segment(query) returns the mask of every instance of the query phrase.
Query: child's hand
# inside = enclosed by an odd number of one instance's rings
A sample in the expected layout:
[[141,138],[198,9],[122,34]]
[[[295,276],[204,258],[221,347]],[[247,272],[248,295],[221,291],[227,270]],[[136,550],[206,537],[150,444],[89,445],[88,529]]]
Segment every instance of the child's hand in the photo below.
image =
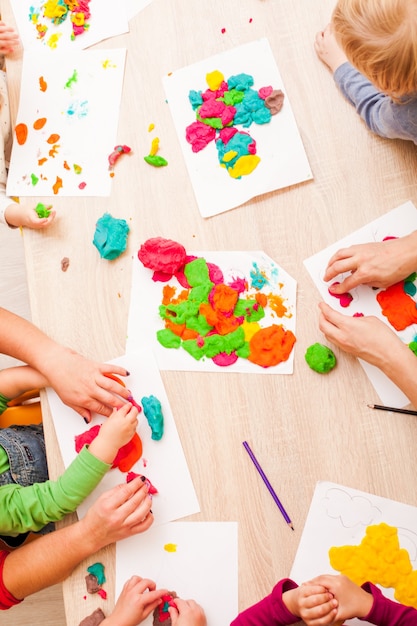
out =
[[283,602],[291,613],[296,616],[301,618],[307,626],[325,626],[333,624],[336,618],[338,602],[323,584],[318,583],[314,585],[312,580],[310,583],[302,585],[297,588],[286,591],[283,595]]
[[316,35],[314,46],[316,52],[321,61],[327,65],[331,70],[333,74],[338,67],[348,60],[343,50],[342,50],[337,42],[330,25],[328,25],[323,31],[319,31]]
[[367,616],[373,607],[374,597],[344,575],[321,575],[310,581],[305,585],[321,585],[325,586],[338,602],[338,606],[336,619],[342,623],[345,620],[357,617],[362,618]]
[[179,598],[175,598],[175,602],[177,609],[174,607],[169,607],[169,612],[172,622],[172,626],[207,626],[207,621],[202,607],[193,600],[183,600]]
[[110,616],[102,622],[102,626],[136,626],[146,619],[146,617],[159,605],[161,598],[169,592],[166,590],[156,590],[156,584],[151,580],[142,578],[138,576],[132,576],[125,584],[114,610]]
[[9,27],[2,21],[0,21],[0,54],[6,55],[13,52],[19,44],[19,37],[17,33],[13,28]]
[[103,461],[111,464],[116,456],[119,449],[130,441],[135,433],[138,423],[138,410],[130,403],[125,403],[119,410],[114,409],[112,415],[103,423],[97,436],[90,445],[89,449],[92,454]]
[[5,210],[4,216],[7,222],[10,226],[21,227],[19,226],[35,229],[42,229],[50,225],[55,218],[56,212],[52,209],[48,217],[44,218],[40,218],[34,208],[13,202]]

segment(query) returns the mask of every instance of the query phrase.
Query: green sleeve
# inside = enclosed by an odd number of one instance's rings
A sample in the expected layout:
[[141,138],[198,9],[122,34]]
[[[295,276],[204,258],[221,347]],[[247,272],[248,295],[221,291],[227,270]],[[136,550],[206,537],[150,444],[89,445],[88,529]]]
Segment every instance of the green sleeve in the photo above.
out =
[[8,401],[9,403],[10,398],[6,398],[3,394],[0,393],[0,415],[8,408],[7,405]]
[[62,519],[66,514],[74,512],[81,502],[94,490],[111,466],[98,459],[91,454],[86,446],[84,447],[64,473],[55,481],[49,480],[43,483],[36,483],[30,486],[24,487],[14,484],[5,485],[0,487],[0,534],[7,535],[16,535],[31,530],[36,532],[48,523]]

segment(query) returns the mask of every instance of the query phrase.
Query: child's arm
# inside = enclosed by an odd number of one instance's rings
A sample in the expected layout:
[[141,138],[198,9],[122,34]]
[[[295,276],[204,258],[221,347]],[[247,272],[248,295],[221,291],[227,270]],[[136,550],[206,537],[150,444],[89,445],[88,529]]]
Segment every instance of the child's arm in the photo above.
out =
[[138,410],[130,403],[125,403],[119,410],[114,409],[112,415],[103,423],[97,436],[89,446],[90,453],[105,463],[112,464],[116,456],[119,449],[131,440],[136,431],[138,420]]
[[4,218],[7,224],[12,227],[25,227],[38,230],[47,227],[54,220],[56,213],[55,211],[51,209],[49,216],[40,218],[34,208],[27,205],[11,201],[11,203],[6,206],[4,210]]
[[17,33],[13,28],[9,27],[2,21],[0,21],[0,54],[6,55],[12,53],[19,44],[19,37]]
[[[342,621],[353,618],[363,618],[368,615],[374,602],[372,594],[368,593],[363,589],[345,576],[339,575],[322,575],[317,577],[305,584],[306,587],[310,585],[324,585],[334,597],[337,601],[337,613],[334,619]],[[384,626],[381,622],[380,626]]]
[[293,613],[287,607],[283,599],[284,597],[291,598],[285,595],[291,590],[297,589],[298,585],[293,581],[289,579],[281,579],[274,587],[271,593],[258,602],[242,612],[232,622],[230,626],[288,626],[299,622],[299,616]]
[[151,580],[142,578],[138,576],[132,576],[125,584],[114,609],[111,615],[101,622],[101,626],[136,626],[146,619],[159,604],[162,597],[169,592],[164,589],[160,589],[156,590],[156,584]]
[[7,368],[0,371],[0,393],[10,400],[27,391],[34,389],[39,389],[48,386],[48,381],[42,374],[30,366],[23,365]]
[[[73,512],[95,488],[110,468],[119,448],[131,439],[135,431],[137,423],[137,410],[128,403],[110,417],[103,425],[99,434],[89,447],[84,447],[64,473],[55,481],[50,480],[24,487],[14,484],[8,484],[0,487],[0,535],[16,535],[30,530],[37,531],[50,522],[59,520],[69,513]],[[147,495],[148,489],[147,484],[144,495],[148,502],[150,511],[151,501]]]

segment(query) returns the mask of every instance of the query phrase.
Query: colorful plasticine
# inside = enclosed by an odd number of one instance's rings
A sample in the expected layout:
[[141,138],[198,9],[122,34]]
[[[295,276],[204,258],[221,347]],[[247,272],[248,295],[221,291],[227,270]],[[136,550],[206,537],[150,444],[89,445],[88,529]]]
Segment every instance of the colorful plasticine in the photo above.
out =
[[[121,472],[128,472],[133,466],[142,456],[142,443],[139,436],[136,432],[131,440],[131,441],[120,448],[112,464],[112,468],[118,467]],[[75,437],[75,449],[78,454],[84,446],[90,444],[97,436],[101,426],[99,425],[94,425],[89,429],[80,434]]]
[[200,257],[189,256],[181,244],[161,238],[153,238],[143,243],[137,255],[145,267],[154,270],[153,280],[167,282],[174,276],[184,289],[177,294],[177,288],[167,284],[162,291],[162,302],[158,309],[165,326],[156,332],[156,338],[164,348],[177,349],[181,348],[197,360],[209,358],[220,367],[230,366],[241,357],[265,368],[277,365],[289,358],[296,340],[294,334],[277,323],[263,328],[259,323],[265,316],[265,310],[268,305],[277,317],[291,316],[281,297],[275,294],[268,294],[258,291],[268,285],[268,277],[254,262],[251,274],[250,294],[248,281],[243,279],[232,279],[229,284],[225,284],[222,269]]
[[305,359],[310,368],[319,373],[327,373],[333,369],[336,365],[336,357],[332,350],[328,347],[319,343],[315,343],[307,348],[305,355]]
[[215,141],[220,165],[226,169],[232,178],[237,179],[250,174],[256,169],[261,159],[256,153],[256,142],[248,132],[240,131],[235,126],[248,128],[253,124],[266,124],[270,122],[271,116],[276,114],[282,109],[284,98],[282,90],[275,90],[270,86],[261,88],[257,91],[253,89],[254,80],[252,76],[244,73],[229,77],[226,82],[221,71],[215,70],[205,76],[209,88],[204,92],[192,90],[189,93],[189,101],[196,115],[196,121],[187,126],[185,134],[187,142],[191,145],[193,152],[201,152],[210,142]]

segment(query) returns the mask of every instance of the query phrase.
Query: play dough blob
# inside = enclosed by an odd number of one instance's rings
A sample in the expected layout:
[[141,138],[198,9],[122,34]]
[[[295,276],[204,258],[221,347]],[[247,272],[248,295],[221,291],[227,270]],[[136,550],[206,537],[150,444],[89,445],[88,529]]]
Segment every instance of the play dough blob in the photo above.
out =
[[129,227],[127,223],[124,219],[119,219],[112,217],[109,213],[105,213],[96,223],[96,230],[94,236],[93,243],[99,252],[101,257],[108,260],[112,260],[120,256],[125,250],[127,246],[127,238],[129,231]]
[[180,244],[174,241],[160,237],[155,237],[147,240],[140,248],[138,252],[138,257],[144,266],[155,271],[166,273],[172,276],[179,268],[183,266],[187,256],[185,248]]
[[316,343],[307,348],[305,355],[305,359],[310,368],[319,373],[327,373],[335,367],[336,363],[336,359],[335,355],[331,349],[324,345],[319,343]]

